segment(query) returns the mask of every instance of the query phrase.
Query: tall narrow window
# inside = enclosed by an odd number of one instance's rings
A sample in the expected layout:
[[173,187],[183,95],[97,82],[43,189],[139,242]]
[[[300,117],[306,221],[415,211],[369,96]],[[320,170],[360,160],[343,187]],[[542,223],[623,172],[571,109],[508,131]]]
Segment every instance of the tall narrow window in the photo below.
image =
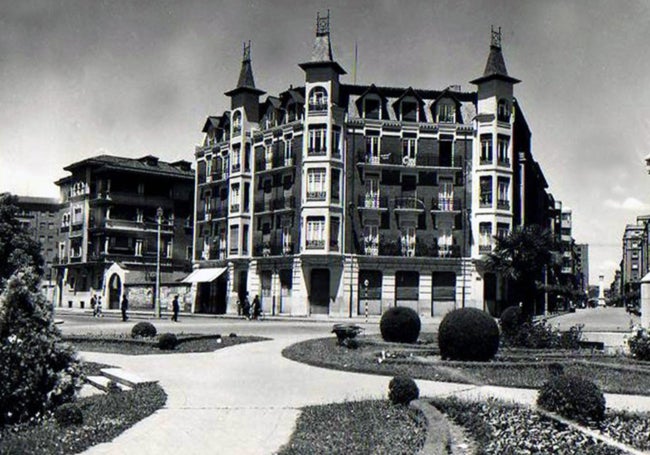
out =
[[325,245],[325,217],[307,217],[306,248],[309,249],[323,249]]
[[447,228],[442,228],[444,229],[440,229],[438,239],[438,246],[439,256],[444,257],[452,256],[451,255],[452,252],[453,238],[451,229]]
[[290,226],[284,226],[282,229],[282,248],[283,254],[292,254],[292,244],[291,237]]
[[339,251],[339,245],[340,223],[340,219],[337,217],[332,217],[330,220],[330,236],[329,247],[331,251]]
[[446,139],[439,142],[439,165],[442,167],[451,167],[453,164],[453,143],[451,139]]
[[239,254],[239,225],[232,225],[230,228],[230,234],[229,243],[230,247],[228,252],[235,255]]
[[479,223],[479,252],[482,253],[490,252],[492,249],[492,226],[490,222]]
[[231,208],[230,206],[231,212],[239,212],[240,208],[240,185],[238,184],[232,184],[231,189]]
[[367,119],[380,119],[381,117],[380,100],[373,98],[365,98],[363,102],[364,111],[362,116]]
[[497,140],[497,160],[498,164],[503,165],[509,165],[510,163],[508,150],[509,144],[509,140],[508,136],[502,135],[498,135]]
[[481,147],[480,158],[480,164],[492,164],[493,160],[492,143],[492,135],[481,135],[480,140]]
[[380,160],[380,136],[366,136],[366,161],[375,164],[379,164]]
[[316,201],[321,201],[326,199],[326,169],[322,168],[309,168],[307,174],[307,200]]
[[339,127],[333,127],[331,142],[331,144],[332,156],[338,158],[341,156],[340,141],[341,132]]
[[407,256],[411,257],[415,255],[416,237],[416,227],[408,227],[402,231],[401,244],[401,251],[403,256]]
[[328,97],[326,89],[322,87],[316,87],[311,90],[309,98],[309,108],[310,112],[326,111],[328,106]]
[[242,171],[241,170],[241,150],[239,145],[238,145],[233,148],[231,163],[231,168],[233,173]]
[[437,113],[439,123],[455,123],[455,105],[447,103],[438,104],[437,108],[438,112]]
[[308,153],[311,155],[326,155],[326,128],[321,125],[310,127],[309,134],[309,144]]
[[284,154],[284,165],[287,166],[293,166],[294,163],[293,154],[292,139],[286,139],[285,141]]
[[438,204],[438,210],[445,211],[452,211],[454,208],[453,204],[454,200],[454,188],[453,179],[450,177],[440,177],[439,181]]
[[510,179],[506,177],[497,177],[497,208],[501,209],[506,210],[510,209],[509,193]]
[[500,99],[498,102],[497,111],[497,117],[498,121],[509,122],[510,120],[510,107],[508,101],[504,99]]
[[500,239],[504,239],[508,236],[510,231],[509,224],[505,223],[497,223],[496,237]]
[[411,166],[415,166],[416,160],[416,150],[417,140],[414,138],[402,138],[402,153],[403,159],[402,161],[404,165]]
[[331,199],[332,203],[340,203],[340,178],[341,172],[337,169],[332,169],[331,174]]
[[242,123],[242,115],[240,111],[236,111],[233,115],[233,119],[232,123],[233,133],[234,136],[238,135],[241,133]]
[[378,226],[364,226],[364,236],[363,240],[364,252],[365,255],[377,256],[379,253],[379,231]]
[[366,191],[364,203],[364,206],[368,208],[379,208],[379,197],[380,193],[379,186],[379,176],[368,176],[365,181]]
[[487,176],[485,177],[480,177],[480,207],[492,207],[492,176]]
[[248,255],[249,232],[249,227],[248,223],[243,225],[243,230],[242,235],[243,233],[242,246],[242,254],[246,255],[247,253]]

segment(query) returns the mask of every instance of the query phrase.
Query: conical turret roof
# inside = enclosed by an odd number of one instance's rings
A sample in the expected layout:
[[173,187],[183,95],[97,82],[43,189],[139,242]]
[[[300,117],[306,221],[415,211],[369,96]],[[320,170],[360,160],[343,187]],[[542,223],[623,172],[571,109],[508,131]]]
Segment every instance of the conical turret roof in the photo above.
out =
[[499,27],[498,31],[492,30],[492,35],[491,39],[490,50],[484,71],[483,76],[470,82],[476,84],[495,78],[514,83],[520,82],[519,80],[509,76],[507,70],[501,47],[501,30]]

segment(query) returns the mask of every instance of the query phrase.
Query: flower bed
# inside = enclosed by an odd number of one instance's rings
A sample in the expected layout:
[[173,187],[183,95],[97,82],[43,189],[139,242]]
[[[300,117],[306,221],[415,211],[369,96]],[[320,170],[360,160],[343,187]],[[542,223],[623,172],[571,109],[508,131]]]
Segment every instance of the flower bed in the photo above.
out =
[[607,455],[617,455],[625,452],[607,445],[581,432],[540,414],[530,409],[497,401],[492,399],[485,401],[466,401],[453,398],[438,398],[431,400],[432,404],[446,414],[457,424],[465,428],[481,447],[481,453],[498,455],[523,453],[582,454]]
[[377,454],[416,453],[423,446],[426,434],[424,419],[415,411],[405,406],[395,406],[386,401],[362,401],[305,407],[297,421],[295,430],[290,441],[279,451],[280,455],[307,454]]
[[650,451],[650,414],[644,413],[608,412],[604,420],[601,424],[599,428],[602,433],[620,442],[631,446],[643,451]]
[[76,405],[81,409],[83,416],[83,423],[78,425],[60,426],[51,414],[37,418],[26,424],[7,427],[0,434],[0,445],[2,454],[7,455],[38,454],[51,455],[79,453],[94,445],[111,440],[124,431],[162,407],[166,400],[166,394],[158,384],[146,384],[132,390],[88,397],[77,400]]

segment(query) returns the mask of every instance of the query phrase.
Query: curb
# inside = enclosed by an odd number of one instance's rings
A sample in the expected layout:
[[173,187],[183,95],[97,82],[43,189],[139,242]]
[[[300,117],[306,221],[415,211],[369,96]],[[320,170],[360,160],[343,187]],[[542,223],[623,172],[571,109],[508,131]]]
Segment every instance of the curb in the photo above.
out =
[[452,443],[451,438],[451,432],[445,416],[436,408],[422,399],[418,399],[411,402],[409,406],[414,409],[418,410],[423,413],[427,423],[425,443],[418,453],[418,455],[446,455],[450,453]]

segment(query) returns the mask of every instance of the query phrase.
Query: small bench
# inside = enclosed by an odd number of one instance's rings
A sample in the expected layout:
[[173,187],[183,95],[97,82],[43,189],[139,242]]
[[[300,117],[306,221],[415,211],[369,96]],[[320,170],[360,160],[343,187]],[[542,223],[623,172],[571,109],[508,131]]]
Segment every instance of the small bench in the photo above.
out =
[[337,337],[337,341],[338,345],[342,345],[347,339],[352,339],[356,337],[364,329],[359,326],[352,324],[335,324],[332,329],[332,333],[335,333]]

